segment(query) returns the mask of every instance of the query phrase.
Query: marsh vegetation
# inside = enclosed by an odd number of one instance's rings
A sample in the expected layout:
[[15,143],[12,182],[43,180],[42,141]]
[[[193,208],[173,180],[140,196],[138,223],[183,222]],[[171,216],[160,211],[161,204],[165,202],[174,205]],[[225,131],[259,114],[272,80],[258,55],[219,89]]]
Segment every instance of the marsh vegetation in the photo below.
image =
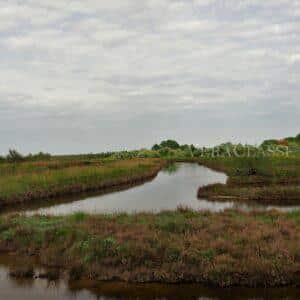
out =
[[90,160],[86,161],[80,160],[59,160],[30,162],[23,162],[15,164],[4,163],[0,165],[0,207],[18,203],[29,202],[34,200],[52,198],[57,196],[71,194],[88,191],[99,190],[118,185],[133,184],[154,177],[165,163],[158,159],[107,160],[108,161]]
[[274,212],[264,213],[243,213],[232,210],[221,213],[196,212],[188,209],[180,209],[176,211],[168,211],[157,214],[146,213],[134,214],[97,215],[93,216],[80,213],[63,217],[36,216],[32,217],[20,216],[2,217],[0,225],[0,251],[13,251],[21,256],[26,255],[38,257],[42,265],[59,267],[67,271],[70,278],[75,279],[119,280],[134,282],[196,282],[219,286],[231,286],[236,285],[256,287],[265,286],[299,285],[300,251],[300,217],[299,212],[284,214]]
[[[3,214],[0,218],[0,251],[14,253],[21,258],[36,257],[40,264],[58,268],[74,279],[117,280],[132,282],[169,282],[173,283],[194,282],[218,286],[299,286],[300,259],[299,210],[283,214],[275,210],[261,212],[255,211],[247,212],[231,209],[220,212],[197,211],[182,207],[180,209],[156,212],[95,214],[91,215],[80,212],[64,216],[34,216]],[[228,149],[228,144],[221,145],[218,149],[201,149],[191,145],[179,145],[176,141],[169,140],[156,145],[151,149],[71,156],[24,156],[12,151],[0,164],[0,206],[13,205],[56,197],[60,195],[75,194],[85,191],[99,191],[110,187],[133,185],[154,178],[163,167],[168,166],[165,172],[166,176],[178,172],[177,166],[169,163],[178,161],[193,162],[227,174],[227,182],[202,186],[198,192],[198,197],[221,201],[244,202],[277,205],[300,205],[300,157],[297,137],[281,141],[266,141],[260,148],[238,145],[234,146],[235,156]],[[269,145],[287,147],[292,143],[292,151],[270,151]],[[14,275],[27,274],[31,267],[13,271]],[[246,148],[252,155],[243,155]]]
[[225,172],[229,177],[227,184],[215,184],[199,188],[198,197],[206,197],[212,199],[225,200],[229,198],[239,201],[248,201],[263,204],[268,204],[287,205],[294,204],[296,205],[300,203],[300,154],[294,154],[287,157],[261,157],[239,158],[236,157],[202,158],[200,163],[217,170]]

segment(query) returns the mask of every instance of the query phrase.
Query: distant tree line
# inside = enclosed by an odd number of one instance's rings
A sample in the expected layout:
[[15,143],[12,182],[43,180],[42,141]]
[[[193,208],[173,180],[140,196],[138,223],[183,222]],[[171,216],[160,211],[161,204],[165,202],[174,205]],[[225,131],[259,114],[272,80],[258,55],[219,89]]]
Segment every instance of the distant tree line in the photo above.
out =
[[262,143],[261,147],[265,148],[275,146],[281,145],[283,146],[287,146],[292,150],[300,151],[300,134],[296,135],[298,136],[292,137],[288,137],[281,139],[275,140],[277,139],[272,139],[266,140]]
[[206,156],[245,156],[245,154],[252,156],[266,155],[264,154],[270,150],[270,154],[277,152],[272,150],[274,147],[288,147],[290,151],[300,151],[300,133],[296,137],[289,137],[278,140],[273,139],[264,141],[259,147],[249,145],[226,143],[224,143],[214,147],[204,147],[200,148],[193,145],[184,144],[180,145],[177,141],[170,139],[164,140],[158,144],[154,144],[151,149],[144,148],[139,150],[95,153],[72,155],[66,155],[52,156],[48,153],[41,152],[34,154],[23,155],[15,149],[10,149],[8,154],[5,156],[0,156],[0,162],[13,163],[28,161],[50,160],[52,157],[58,159],[77,159],[81,160],[104,159],[121,159],[144,158],[175,158],[179,159],[190,158],[194,158]]
[[9,149],[9,151],[7,155],[5,156],[0,156],[0,162],[15,163],[23,162],[26,161],[30,161],[47,160],[51,159],[51,155],[48,153],[38,152],[40,153],[34,154],[22,155],[21,153],[14,149]]

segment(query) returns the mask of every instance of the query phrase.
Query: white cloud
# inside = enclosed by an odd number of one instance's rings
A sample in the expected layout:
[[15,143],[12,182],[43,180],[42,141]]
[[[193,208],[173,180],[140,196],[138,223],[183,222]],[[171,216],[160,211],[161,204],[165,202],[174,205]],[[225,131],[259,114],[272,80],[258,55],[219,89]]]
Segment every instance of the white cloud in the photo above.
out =
[[171,22],[166,25],[166,29],[168,30],[181,31],[188,31],[192,32],[194,31],[199,32],[201,31],[206,32],[208,31],[217,29],[217,24],[214,23],[216,22],[204,20],[195,20],[193,21],[175,22]]
[[299,62],[300,60],[300,53],[293,53],[295,54],[291,54],[288,56],[288,60],[292,63]]
[[42,0],[6,1],[0,0],[0,79],[0,105],[5,106],[10,103],[13,107],[55,109],[74,112],[82,109],[91,113],[97,111],[112,116],[118,110],[122,112],[122,117],[170,110],[180,112],[183,107],[196,110],[212,106],[251,103],[256,106],[288,100],[289,106],[296,105],[300,87],[292,82],[300,82],[299,60],[300,46],[300,28],[296,13],[300,9],[298,1],[276,0],[272,1],[198,0],[157,1],[117,0],[106,1],[88,0]]
[[216,3],[216,0],[193,0],[194,3],[199,6],[206,6],[211,5]]

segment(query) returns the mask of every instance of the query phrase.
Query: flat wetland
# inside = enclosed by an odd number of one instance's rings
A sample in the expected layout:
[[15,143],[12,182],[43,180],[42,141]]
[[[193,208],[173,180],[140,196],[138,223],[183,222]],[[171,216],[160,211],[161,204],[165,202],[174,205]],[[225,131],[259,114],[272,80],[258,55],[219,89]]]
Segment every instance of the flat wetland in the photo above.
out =
[[[48,161],[28,162],[12,164],[0,164],[0,252],[4,254],[0,260],[1,270],[1,293],[11,293],[8,299],[18,299],[18,292],[26,292],[32,300],[44,291],[45,299],[51,299],[54,289],[59,300],[74,292],[78,299],[93,299],[100,296],[104,299],[116,299],[120,295],[125,299],[192,299],[204,297],[208,299],[298,299],[300,280],[300,189],[300,158],[296,155],[289,157],[251,158],[200,158],[187,162],[171,164],[169,160],[160,158],[108,159],[52,159]],[[56,284],[49,289],[44,279],[34,279],[39,268],[53,269]],[[11,257],[16,257],[19,263],[7,263]],[[14,293],[11,286],[16,286]]]

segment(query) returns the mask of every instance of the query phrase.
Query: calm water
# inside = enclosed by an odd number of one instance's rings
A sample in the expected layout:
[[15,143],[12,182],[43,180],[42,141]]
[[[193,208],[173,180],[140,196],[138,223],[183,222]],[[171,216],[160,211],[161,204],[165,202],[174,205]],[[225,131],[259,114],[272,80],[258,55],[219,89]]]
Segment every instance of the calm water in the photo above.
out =
[[161,171],[155,179],[142,185],[120,191],[111,191],[104,194],[85,194],[78,195],[72,198],[65,198],[35,203],[30,207],[27,205],[19,210],[25,210],[27,214],[37,214],[64,215],[80,211],[93,214],[102,213],[129,212],[128,213],[136,212],[170,210],[176,209],[179,206],[184,206],[199,210],[221,211],[228,208],[237,208],[243,210],[262,210],[277,209],[283,211],[288,211],[300,208],[295,206],[283,206],[279,207],[273,206],[266,206],[229,201],[221,202],[197,198],[197,192],[199,187],[209,184],[218,183],[226,183],[227,179],[226,175],[222,173],[214,171],[208,168],[191,163],[177,163],[165,170]]
[[[180,205],[188,206],[195,209],[218,211],[234,207],[246,210],[257,209],[271,209],[271,206],[250,206],[246,204],[238,204],[230,201],[226,202],[214,202],[203,199],[197,199],[197,190],[201,186],[213,183],[225,183],[227,179],[226,175],[195,164],[180,163],[167,170],[161,171],[155,179],[142,185],[124,191],[116,191],[101,195],[83,194],[74,197],[40,202],[31,207],[25,206],[22,210],[29,214],[38,213],[60,215],[80,211],[91,213],[115,212],[122,211],[130,212],[147,211],[158,211],[168,209],[175,209]],[[293,288],[261,289],[232,288],[228,289],[208,288],[197,285],[164,285],[154,284],[136,285],[121,283],[99,283],[87,281],[79,282],[68,282],[61,280],[54,282],[49,282],[44,279],[18,280],[9,277],[9,268],[23,263],[18,263],[18,258],[0,255],[0,299],[19,300],[36,300],[40,299],[47,300],[65,300],[69,299],[84,300],[100,299],[105,300],[129,299],[136,300],[190,299],[213,300],[252,300],[257,299],[266,300],[270,299],[287,300],[293,300],[300,299],[300,289]],[[281,211],[295,209],[295,207],[280,207]],[[41,205],[48,206],[41,209]]]
[[[226,289],[214,288],[209,288],[194,284],[188,285],[145,284],[138,285],[122,283],[102,283],[91,281],[67,282],[63,280],[55,281],[51,282],[45,279],[14,279],[9,276],[9,269],[18,263],[18,258],[7,256],[0,256],[0,299],[7,300],[72,300],[94,300],[98,299],[105,300],[174,300],[193,300],[197,299],[202,300],[260,300],[293,300],[300,299],[300,289],[294,288],[261,289],[239,288],[230,288]],[[43,270],[36,269],[36,274]]]

